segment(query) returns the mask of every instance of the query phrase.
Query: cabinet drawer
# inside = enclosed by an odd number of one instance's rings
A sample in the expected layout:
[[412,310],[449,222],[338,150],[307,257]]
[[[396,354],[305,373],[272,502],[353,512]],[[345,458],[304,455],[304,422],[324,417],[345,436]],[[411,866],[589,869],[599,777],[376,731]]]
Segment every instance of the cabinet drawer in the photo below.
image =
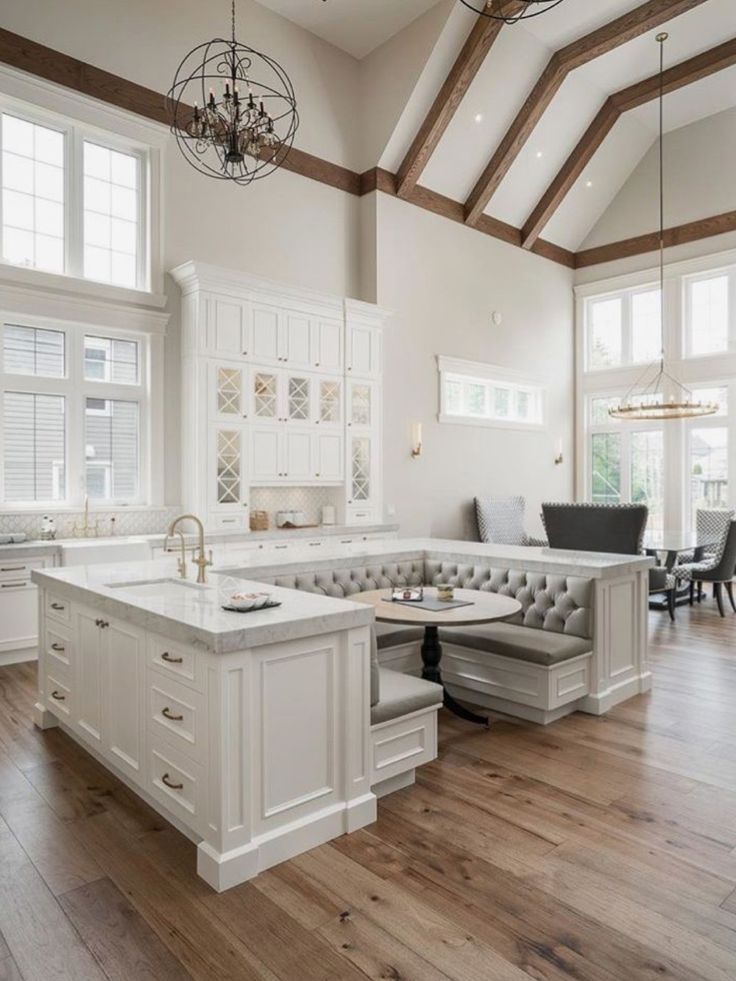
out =
[[70,629],[54,623],[50,621],[46,627],[43,646],[49,667],[60,664],[68,669],[73,662],[73,650],[72,633]]
[[44,685],[47,706],[54,712],[71,719],[72,710],[71,706],[72,692],[69,672],[60,664],[47,666],[45,670]]
[[42,558],[34,559],[21,559],[15,560],[11,558],[0,558],[0,583],[10,580],[25,580],[30,581],[31,572],[35,569],[44,568],[46,564],[46,560]]
[[374,512],[371,508],[353,507],[347,508],[347,523],[359,525],[364,524],[374,524]]
[[69,623],[71,619],[71,604],[68,600],[62,599],[52,594],[47,593],[45,599],[45,612],[47,617],[63,622]]
[[204,679],[200,658],[197,653],[186,647],[155,636],[150,636],[148,642],[148,662],[150,667],[161,673],[164,677],[173,678],[198,691],[203,691]]
[[198,828],[205,824],[205,808],[206,792],[204,775],[201,767],[165,740],[151,735],[149,758],[149,789],[153,796],[157,799],[174,814],[184,820],[189,827]]
[[149,731],[163,735],[189,756],[200,762],[204,762],[206,725],[204,717],[204,697],[193,690],[151,671],[148,678],[149,700]]
[[211,514],[208,523],[209,528],[217,530],[236,530],[244,532],[249,532],[249,513],[245,505],[240,513],[221,514],[216,512]]

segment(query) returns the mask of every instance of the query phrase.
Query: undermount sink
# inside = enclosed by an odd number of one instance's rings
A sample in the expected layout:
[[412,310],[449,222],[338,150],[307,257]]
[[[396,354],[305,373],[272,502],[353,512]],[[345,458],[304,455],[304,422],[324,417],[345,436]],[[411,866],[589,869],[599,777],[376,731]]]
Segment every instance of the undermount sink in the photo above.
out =
[[174,578],[157,578],[157,579],[110,583],[106,584],[105,588],[120,591],[125,591],[126,594],[143,598],[154,598],[181,597],[181,589],[199,592],[206,592],[210,587],[196,583]]

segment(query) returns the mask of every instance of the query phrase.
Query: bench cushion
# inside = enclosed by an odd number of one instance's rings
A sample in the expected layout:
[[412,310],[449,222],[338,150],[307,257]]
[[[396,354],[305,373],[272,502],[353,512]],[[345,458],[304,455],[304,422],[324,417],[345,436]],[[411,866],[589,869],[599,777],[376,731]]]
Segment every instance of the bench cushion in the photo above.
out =
[[380,671],[380,701],[371,708],[371,725],[386,722],[417,711],[442,704],[443,696],[442,687],[432,682],[383,668]]
[[421,627],[413,627],[405,625],[376,622],[375,625],[378,649],[380,650],[405,644],[421,642],[424,636],[424,629]]
[[470,627],[444,628],[440,629],[440,641],[445,643],[509,657],[544,666],[550,666],[591,651],[593,641],[546,630],[536,630],[507,623],[494,623],[487,625]]

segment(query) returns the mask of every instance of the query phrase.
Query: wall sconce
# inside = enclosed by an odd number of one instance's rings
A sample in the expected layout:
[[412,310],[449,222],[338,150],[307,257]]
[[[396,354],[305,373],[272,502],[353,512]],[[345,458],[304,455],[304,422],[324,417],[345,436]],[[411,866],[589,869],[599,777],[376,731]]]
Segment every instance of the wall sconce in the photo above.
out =
[[412,427],[412,440],[411,457],[415,459],[421,456],[423,448],[422,443],[422,423],[415,423]]
[[561,465],[564,463],[563,446],[562,439],[558,440],[556,454],[554,460],[555,465]]

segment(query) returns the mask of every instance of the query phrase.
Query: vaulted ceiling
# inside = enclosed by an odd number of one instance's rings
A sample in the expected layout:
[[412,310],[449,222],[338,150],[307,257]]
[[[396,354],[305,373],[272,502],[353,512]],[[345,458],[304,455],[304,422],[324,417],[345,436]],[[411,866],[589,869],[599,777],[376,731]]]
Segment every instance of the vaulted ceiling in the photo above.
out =
[[[654,36],[667,30],[665,128],[668,132],[736,105],[736,0],[567,0],[540,16],[509,27],[475,14],[456,1],[378,166],[388,173],[383,186],[416,203],[430,199],[435,210],[530,248],[541,238],[574,253],[656,140],[659,48]],[[355,51],[367,29],[366,15],[372,26],[369,43],[394,34],[435,4],[433,0],[403,0],[387,4],[382,0],[260,0],[332,41],[341,30],[343,48]],[[511,8],[520,0],[505,0]]]

